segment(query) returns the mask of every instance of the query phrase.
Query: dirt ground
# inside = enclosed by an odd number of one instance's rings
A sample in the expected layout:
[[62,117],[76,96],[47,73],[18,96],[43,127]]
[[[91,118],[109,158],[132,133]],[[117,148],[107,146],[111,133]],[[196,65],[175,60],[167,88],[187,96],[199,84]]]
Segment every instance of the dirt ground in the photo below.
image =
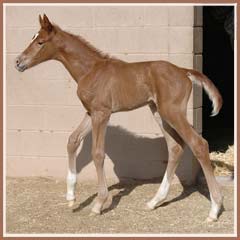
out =
[[159,184],[155,182],[133,181],[131,183],[113,184],[109,184],[109,188],[113,197],[113,201],[112,205],[104,210],[102,215],[98,216],[90,216],[91,207],[96,196],[96,187],[95,183],[77,185],[77,201],[73,208],[69,209],[65,200],[66,182],[49,178],[32,177],[30,178],[7,178],[7,195],[6,218],[6,226],[7,233],[105,233],[208,233],[233,233],[234,213],[233,201],[234,197],[233,185],[225,186],[222,187],[224,198],[224,209],[220,217],[218,222],[210,223],[205,222],[210,206],[207,187],[203,185],[196,187],[189,187],[185,189],[179,184],[172,185],[167,201],[155,210],[149,212],[144,210],[145,204],[155,193],[158,188]]

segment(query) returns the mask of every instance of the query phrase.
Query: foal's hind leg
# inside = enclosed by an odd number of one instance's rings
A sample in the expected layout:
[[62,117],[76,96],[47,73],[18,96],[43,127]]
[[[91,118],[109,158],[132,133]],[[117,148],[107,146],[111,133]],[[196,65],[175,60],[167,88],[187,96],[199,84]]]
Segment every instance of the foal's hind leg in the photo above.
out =
[[70,136],[68,142],[67,147],[69,162],[69,166],[67,178],[67,191],[66,198],[69,202],[69,206],[71,207],[74,203],[75,199],[75,188],[77,180],[76,163],[76,154],[77,150],[80,145],[80,144],[87,134],[90,132],[91,128],[91,119],[87,112],[84,118],[78,127]]
[[216,221],[218,217],[219,212],[221,208],[223,198],[221,194],[220,189],[216,180],[214,176],[209,156],[209,150],[207,141],[198,134],[191,126],[182,112],[180,112],[179,107],[169,106],[169,108],[164,110],[162,109],[160,112],[161,116],[174,128],[191,149],[193,153],[200,163],[206,178],[207,183],[209,188],[211,200],[211,209],[209,213],[209,218],[208,216],[207,221]]
[[182,140],[176,132],[166,121],[162,120],[158,112],[157,113],[156,105],[151,103],[150,108],[156,121],[160,127],[165,138],[167,143],[169,157],[168,158],[168,162],[166,170],[161,184],[156,194],[152,199],[152,200],[147,203],[147,207],[150,209],[153,209],[158,205],[162,204],[167,197],[172,179],[173,177],[179,162],[180,157],[183,152],[184,144]]

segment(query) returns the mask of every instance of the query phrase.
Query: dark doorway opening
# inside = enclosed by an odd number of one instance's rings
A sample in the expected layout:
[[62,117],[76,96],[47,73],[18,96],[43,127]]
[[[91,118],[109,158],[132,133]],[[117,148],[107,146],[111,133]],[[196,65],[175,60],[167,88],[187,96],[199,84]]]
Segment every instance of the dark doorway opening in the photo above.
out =
[[210,149],[212,151],[225,151],[229,145],[232,145],[234,141],[234,46],[233,42],[234,36],[233,37],[234,29],[234,7],[230,6],[211,6],[207,7],[203,7],[203,71],[214,83],[219,90],[223,98],[224,104],[219,114],[214,117],[210,117],[212,105],[206,94],[203,94],[203,136],[208,140]]

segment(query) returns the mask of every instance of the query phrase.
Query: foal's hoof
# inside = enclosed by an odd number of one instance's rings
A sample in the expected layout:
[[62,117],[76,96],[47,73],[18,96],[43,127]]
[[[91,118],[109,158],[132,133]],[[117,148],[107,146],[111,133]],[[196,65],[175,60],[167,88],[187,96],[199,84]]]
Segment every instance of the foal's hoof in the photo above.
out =
[[101,215],[101,211],[99,211],[92,209],[89,215],[91,217],[97,216]]
[[209,216],[208,218],[207,216],[206,222],[209,223],[216,222],[217,220],[217,218],[213,218]]
[[147,211],[151,211],[155,209],[155,205],[150,202],[147,202],[145,209]]
[[73,207],[76,200],[74,199],[75,200],[70,200],[68,203],[68,207],[71,207],[69,208]]

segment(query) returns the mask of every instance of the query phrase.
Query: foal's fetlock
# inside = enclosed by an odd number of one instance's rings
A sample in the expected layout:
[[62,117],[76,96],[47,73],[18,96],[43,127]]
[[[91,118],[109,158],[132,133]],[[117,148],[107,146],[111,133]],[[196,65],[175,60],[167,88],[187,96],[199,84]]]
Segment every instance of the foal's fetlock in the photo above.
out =
[[110,207],[112,203],[112,194],[110,193],[108,193],[108,196],[105,201],[103,207],[106,208]]
[[67,177],[67,189],[66,200],[70,202],[69,203],[68,206],[71,207],[73,206],[76,199],[75,196],[76,181],[77,182],[76,174],[71,172],[70,170]]

